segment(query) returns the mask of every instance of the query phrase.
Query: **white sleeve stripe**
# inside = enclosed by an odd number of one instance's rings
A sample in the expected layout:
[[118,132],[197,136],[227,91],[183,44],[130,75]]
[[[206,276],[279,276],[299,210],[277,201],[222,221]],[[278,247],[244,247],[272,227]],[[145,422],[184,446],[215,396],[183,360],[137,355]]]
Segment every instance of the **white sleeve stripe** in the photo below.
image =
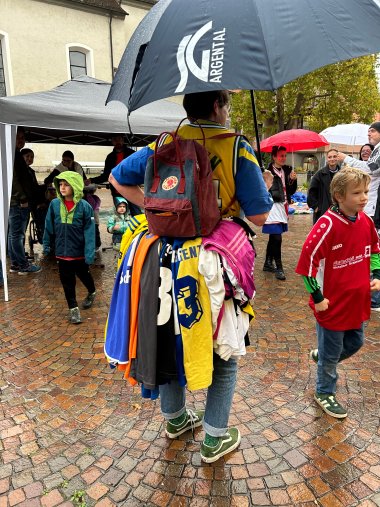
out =
[[323,242],[330,231],[332,227],[332,222],[331,218],[325,215],[325,219],[329,221],[330,223],[327,229],[319,241],[312,253],[310,257],[310,263],[308,275],[309,277],[312,276],[313,260],[314,257],[317,251]]

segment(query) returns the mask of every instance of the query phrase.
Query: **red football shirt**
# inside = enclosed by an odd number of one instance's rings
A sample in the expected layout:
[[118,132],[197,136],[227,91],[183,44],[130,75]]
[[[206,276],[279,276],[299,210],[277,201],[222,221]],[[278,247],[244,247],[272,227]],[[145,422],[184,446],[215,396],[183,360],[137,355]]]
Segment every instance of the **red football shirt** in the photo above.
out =
[[329,209],[314,225],[303,246],[296,270],[298,274],[317,278],[324,296],[330,301],[329,308],[322,312],[316,312],[314,303],[311,297],[309,304],[313,311],[317,321],[322,327],[332,330],[341,331],[352,329],[358,329],[363,322],[370,318],[370,254],[380,252],[379,241],[373,222],[365,213],[359,212],[355,223]]

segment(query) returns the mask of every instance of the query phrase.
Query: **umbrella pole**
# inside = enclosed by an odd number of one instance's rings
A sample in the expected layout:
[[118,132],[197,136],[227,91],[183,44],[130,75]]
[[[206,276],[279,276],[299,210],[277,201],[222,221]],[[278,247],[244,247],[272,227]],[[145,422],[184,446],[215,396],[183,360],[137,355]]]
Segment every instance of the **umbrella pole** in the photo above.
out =
[[260,168],[263,169],[263,165],[262,160],[260,148],[260,142],[259,135],[257,117],[256,110],[254,93],[253,90],[250,90],[251,102],[254,123],[255,135],[257,148],[256,152],[257,158],[259,165]]

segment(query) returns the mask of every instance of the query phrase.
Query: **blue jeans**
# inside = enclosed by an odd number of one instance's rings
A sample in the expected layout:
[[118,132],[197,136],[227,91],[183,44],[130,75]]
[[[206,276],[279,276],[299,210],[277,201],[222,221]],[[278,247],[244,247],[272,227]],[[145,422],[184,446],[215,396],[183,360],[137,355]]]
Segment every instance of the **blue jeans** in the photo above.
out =
[[380,291],[375,291],[371,293],[371,306],[372,308],[376,308],[380,307]]
[[[213,373],[212,384],[208,387],[203,427],[205,432],[212,436],[217,437],[224,435],[228,428],[228,421],[233,398],[237,375],[237,361],[232,357],[226,362],[216,354],[213,355],[213,364],[214,368]],[[168,420],[178,417],[184,413],[186,409],[185,402],[185,388],[180,386],[177,380],[170,383],[159,386],[162,415]]]
[[350,357],[358,351],[362,346],[364,342],[363,323],[359,329],[353,329],[345,331],[334,331],[324,328],[317,323],[318,353],[317,380],[316,391],[321,394],[336,393],[336,384],[338,379],[337,368],[338,363]]
[[[375,292],[371,292],[371,306],[372,308],[376,308],[380,307],[380,291],[373,291]],[[371,278],[372,279],[373,279],[372,275]]]
[[28,262],[25,256],[25,232],[28,224],[30,211],[28,207],[23,208],[18,205],[14,206],[11,206],[9,210],[8,233],[8,251],[11,262],[11,264],[20,268],[24,268],[28,266]]

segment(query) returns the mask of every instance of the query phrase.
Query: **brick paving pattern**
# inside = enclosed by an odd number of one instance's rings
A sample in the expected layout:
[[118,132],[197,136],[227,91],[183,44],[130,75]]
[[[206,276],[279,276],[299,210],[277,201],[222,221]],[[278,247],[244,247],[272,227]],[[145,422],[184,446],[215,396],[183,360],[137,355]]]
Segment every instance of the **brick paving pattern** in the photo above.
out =
[[[349,408],[348,418],[340,421],[323,414],[313,401],[316,365],[308,359],[308,351],[315,343],[314,320],[307,306],[307,297],[301,279],[293,273],[301,245],[310,227],[311,216],[295,216],[290,219],[290,232],[284,236],[284,261],[288,281],[278,282],[272,274],[261,272],[266,239],[260,232],[256,244],[258,252],[256,278],[258,293],[255,303],[257,318],[250,328],[251,345],[241,362],[230,424],[240,427],[242,442],[237,450],[211,465],[201,464],[199,451],[203,430],[185,434],[173,441],[166,439],[158,403],[141,399],[139,389],[129,387],[119,372],[110,370],[103,357],[103,331],[113,284],[114,254],[111,249],[102,253],[100,262],[106,266],[92,268],[97,287],[97,297],[92,309],[82,311],[83,325],[68,325],[66,305],[54,261],[43,261],[43,272],[33,276],[9,275],[11,301],[5,304],[1,288],[0,349],[0,507],[108,506],[191,507],[307,506],[342,507],[359,505],[366,507],[380,506],[380,445],[379,412],[380,384],[380,314],[374,314],[366,329],[366,344],[358,354],[340,366],[338,399]],[[200,391],[188,395],[189,406],[202,407],[206,393]],[[110,244],[111,236],[106,234],[104,222],[101,226],[103,245]],[[99,190],[98,194],[107,207],[110,201],[107,190]],[[85,289],[78,283],[78,298],[85,298]]]

